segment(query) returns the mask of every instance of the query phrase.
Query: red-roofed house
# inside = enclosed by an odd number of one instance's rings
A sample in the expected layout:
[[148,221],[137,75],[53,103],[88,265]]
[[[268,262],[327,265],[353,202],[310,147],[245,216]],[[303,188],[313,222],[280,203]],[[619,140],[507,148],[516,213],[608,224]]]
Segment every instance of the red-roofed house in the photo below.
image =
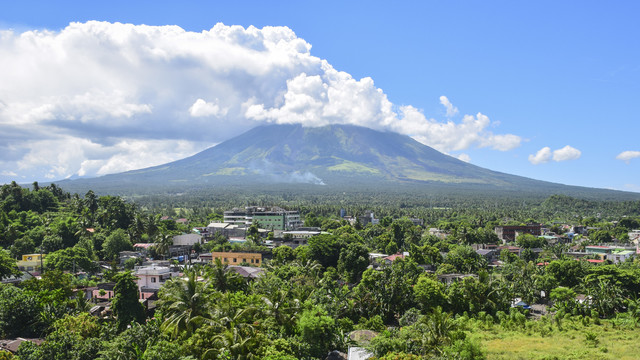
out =
[[386,264],[390,264],[394,261],[399,258],[404,259],[405,257],[405,255],[401,253],[397,253],[383,258]]

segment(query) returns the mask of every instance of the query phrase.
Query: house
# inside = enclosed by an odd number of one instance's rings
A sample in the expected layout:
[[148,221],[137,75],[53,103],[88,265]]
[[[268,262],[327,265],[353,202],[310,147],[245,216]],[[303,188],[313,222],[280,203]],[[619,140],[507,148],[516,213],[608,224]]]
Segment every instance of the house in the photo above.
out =
[[499,246],[498,248],[497,246],[497,251],[500,252],[505,249],[514,254],[518,256],[520,256],[522,248],[515,246]]
[[494,231],[498,237],[500,239],[507,242],[511,242],[516,240],[517,235],[527,233],[536,236],[540,236],[542,226],[539,224],[530,224],[532,225],[518,226],[498,226],[494,228]]
[[464,279],[470,277],[477,279],[479,275],[473,274],[439,274],[441,275],[437,275],[438,280],[448,285],[455,281],[463,280]]
[[265,271],[265,269],[259,267],[243,266],[235,266],[231,265],[233,266],[229,266],[229,270],[237,273],[246,279],[254,279],[259,277],[263,275]]
[[615,264],[617,264],[623,262],[632,257],[635,256],[635,252],[630,250],[620,249],[616,249],[612,250],[610,255],[607,256],[607,259],[611,261]]
[[497,259],[498,255],[499,255],[495,249],[479,249],[475,251],[477,252],[476,253],[484,258],[490,263]]
[[21,283],[24,281],[34,278],[34,276],[30,273],[26,271],[22,271],[21,273],[17,275],[13,275],[9,277],[3,278],[0,282],[3,284],[11,284],[16,285]]
[[38,346],[44,342],[44,339],[38,338],[25,338],[19,337],[15,339],[6,339],[0,340],[0,350],[8,351],[15,355],[19,347],[23,342],[28,341],[32,342]]
[[588,233],[587,227],[580,225],[576,225],[571,228],[571,232],[575,234],[585,235],[589,234]]
[[22,255],[22,259],[16,262],[16,264],[19,270],[23,271],[41,273],[43,261],[47,254],[26,254]]
[[262,262],[262,253],[253,253],[231,252],[212,252],[211,255],[212,261],[215,261],[215,259],[220,259],[223,264],[238,265],[243,263],[250,264],[257,266],[261,266]]
[[162,266],[155,264],[150,265],[134,267],[135,275],[138,278],[137,283],[140,293],[141,299],[146,299],[156,293],[165,282],[173,277],[179,276],[181,274],[176,270],[167,266]]
[[107,300],[112,299],[115,294],[114,289],[115,285],[116,284],[112,282],[110,283],[106,283],[98,284],[95,288],[91,288],[92,294],[91,293],[93,299]]
[[120,265],[122,266],[127,260],[132,258],[136,259],[141,258],[144,260],[144,256],[141,252],[131,251],[121,251],[119,254]]
[[400,253],[400,252],[383,258],[382,259],[386,265],[390,265],[397,259],[403,259],[409,255],[409,253],[408,252]]

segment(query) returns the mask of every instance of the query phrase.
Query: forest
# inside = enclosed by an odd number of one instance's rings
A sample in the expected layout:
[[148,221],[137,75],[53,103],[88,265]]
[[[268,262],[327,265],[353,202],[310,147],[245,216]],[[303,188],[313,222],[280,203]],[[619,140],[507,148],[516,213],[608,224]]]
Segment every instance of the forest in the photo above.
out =
[[[255,194],[226,193],[210,199],[176,195],[130,198],[68,193],[55,184],[26,188],[14,183],[0,187],[0,278],[7,280],[20,275],[15,264],[22,254],[45,254],[43,275],[14,284],[0,284],[0,339],[37,338],[43,342],[23,342],[15,354],[0,350],[0,359],[131,359],[160,360],[213,359],[325,359],[332,350],[346,353],[351,345],[364,348],[376,359],[600,358],[605,359],[633,358],[640,320],[640,262],[632,258],[618,264],[577,261],[564,253],[570,247],[608,242],[629,243],[628,231],[640,228],[640,201],[601,201],[554,195],[546,198],[436,197],[395,194],[303,194],[295,196],[282,192]],[[269,248],[257,234],[239,246],[221,237],[193,249],[197,252],[224,251],[263,252],[267,259],[262,276],[246,279],[218,260],[204,265],[180,265],[181,276],[171,278],[160,288],[154,312],[142,305],[132,270],[137,261],[118,263],[119,252],[131,250],[134,243],[152,243],[150,257],[167,259],[171,237],[220,219],[224,210],[248,205],[277,206],[301,212],[306,226],[322,228],[323,233],[310,238],[307,246]],[[522,249],[519,256],[505,249],[498,254],[499,266],[478,254],[471,244],[500,244],[494,226],[539,223],[560,235],[568,231],[566,225],[584,225],[592,228],[587,235],[574,237],[571,243],[551,245],[537,237],[521,235],[511,244]],[[92,300],[85,298],[83,289],[107,282],[115,284],[110,313],[105,316],[91,316]],[[339,217],[340,208],[354,216],[371,209],[381,219],[378,225],[351,224]],[[389,262],[371,262],[369,253],[402,254]],[[447,237],[431,235],[428,228],[442,229]],[[416,226],[409,218],[423,219],[425,226]],[[189,226],[171,219],[189,218]],[[528,306],[513,306],[516,298]]]

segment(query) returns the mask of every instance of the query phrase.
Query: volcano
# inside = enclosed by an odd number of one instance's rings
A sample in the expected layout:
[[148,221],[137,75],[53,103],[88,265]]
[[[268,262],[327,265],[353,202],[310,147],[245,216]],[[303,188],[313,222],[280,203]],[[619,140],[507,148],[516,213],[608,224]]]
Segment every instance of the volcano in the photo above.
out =
[[524,192],[542,194],[564,193],[574,195],[587,192],[622,193],[609,190],[577,187],[541,181],[494,171],[464,162],[418,142],[409,136],[350,125],[330,125],[322,127],[304,127],[300,125],[265,125],[258,127],[187,158],[157,166],[89,179],[79,179],[60,182],[61,186],[72,189],[110,189],[115,191],[134,188],[152,191],[156,188],[188,189],[193,187],[250,186],[260,186],[270,184],[308,184],[312,186],[332,186],[337,187],[352,186],[382,187],[413,186],[431,188],[463,189]]

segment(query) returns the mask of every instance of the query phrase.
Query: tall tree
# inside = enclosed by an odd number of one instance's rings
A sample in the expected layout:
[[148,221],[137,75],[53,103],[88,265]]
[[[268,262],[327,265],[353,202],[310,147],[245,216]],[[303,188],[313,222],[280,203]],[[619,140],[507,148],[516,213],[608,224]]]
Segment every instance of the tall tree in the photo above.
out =
[[144,307],[139,301],[139,292],[135,276],[128,271],[118,274],[113,278],[116,282],[114,289],[115,295],[112,302],[112,309],[116,319],[116,324],[119,331],[123,331],[132,322],[143,323],[145,319],[145,311]]

